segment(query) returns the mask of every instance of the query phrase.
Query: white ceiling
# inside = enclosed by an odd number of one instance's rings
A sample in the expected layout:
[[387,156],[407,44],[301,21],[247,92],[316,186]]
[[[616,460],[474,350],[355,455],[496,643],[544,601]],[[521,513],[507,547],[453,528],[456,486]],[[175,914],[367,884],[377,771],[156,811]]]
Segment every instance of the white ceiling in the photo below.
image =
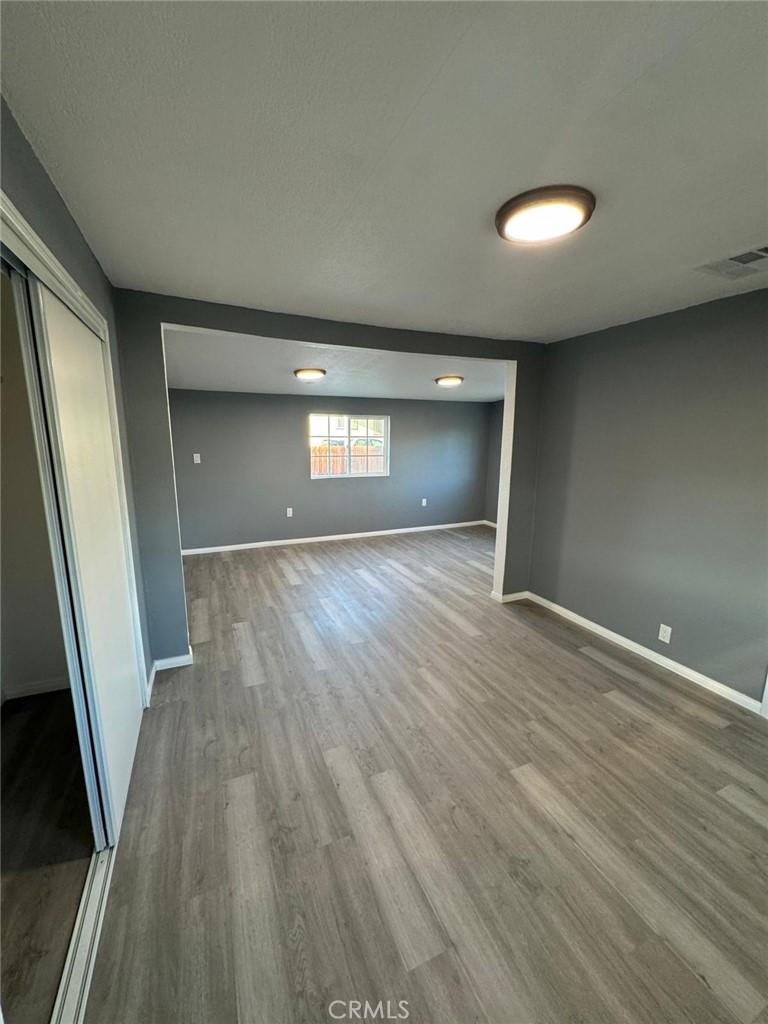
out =
[[[168,386],[174,388],[306,395],[488,402],[504,398],[506,363],[502,361],[361,349],[229,333],[164,327]],[[310,384],[297,381],[292,372],[300,367],[319,367],[328,371],[324,381]],[[457,374],[465,378],[464,384],[455,389],[440,388],[433,382],[437,376]]]
[[[10,106],[115,285],[355,322],[546,342],[765,285],[764,275],[729,282],[693,268],[768,242],[768,121],[765,116],[768,6],[762,3],[656,2],[616,3],[78,3],[4,2],[1,82]],[[586,185],[599,200],[591,224],[568,240],[536,249],[511,247],[495,235],[492,217],[503,200],[537,184],[563,181]]]

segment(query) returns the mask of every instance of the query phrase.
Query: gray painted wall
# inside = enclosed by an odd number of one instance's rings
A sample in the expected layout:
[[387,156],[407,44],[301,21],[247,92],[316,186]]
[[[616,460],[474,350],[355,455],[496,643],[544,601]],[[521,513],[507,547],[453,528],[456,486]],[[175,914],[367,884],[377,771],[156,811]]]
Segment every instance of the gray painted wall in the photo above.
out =
[[149,631],[133,500],[131,474],[129,470],[124,408],[120,377],[116,327],[113,305],[113,289],[59,194],[17,124],[3,98],[0,102],[0,180],[5,193],[102,314],[108,320],[123,454],[129,516],[134,554],[143,638],[148,673],[152,662],[150,650]]
[[486,480],[485,509],[484,518],[493,523],[497,522],[500,461],[502,434],[504,402],[500,401],[489,405],[489,435]]
[[[3,101],[0,110],[2,188],[109,321],[113,350],[118,339],[129,442],[121,426],[133,473],[126,475],[139,581],[143,632],[148,660],[185,653],[187,634],[161,340],[161,322],[371,348],[466,355],[519,360],[505,592],[532,590],[756,697],[764,679],[767,609],[766,524],[765,293],[755,293],[548,346],[397,330],[313,319],[128,291],[114,292],[65,206]],[[671,646],[655,641],[659,620],[674,626]],[[547,380],[539,467],[539,427],[546,362]],[[530,549],[538,472],[536,534]]]
[[0,628],[2,637],[0,667],[3,700],[68,684],[68,674],[28,400],[10,280],[3,273],[0,277],[0,368],[2,375],[0,393],[0,495],[2,499],[0,514]]
[[274,337],[386,350],[467,355],[518,360],[518,398],[515,416],[515,448],[511,485],[506,590],[527,590],[538,445],[540,391],[545,353],[541,345],[411,331],[329,321],[126,290],[116,290],[115,299],[138,531],[154,657],[163,659],[187,651],[187,629],[182,572],[163,359],[161,324],[168,323]]
[[[755,698],[760,698],[768,665],[768,293],[765,289],[548,346],[531,588],[536,593]],[[673,626],[670,645],[656,640],[661,622]]]
[[[247,394],[192,390],[171,390],[170,403],[182,546],[192,548],[471,521],[484,518],[491,404],[384,400]],[[390,415],[390,476],[378,478],[311,480],[307,435],[308,414]],[[201,453],[201,464],[193,464],[193,453]],[[288,505],[295,511],[292,518],[285,517]]]
[[62,200],[4,102],[0,106],[0,171],[4,191],[107,319],[110,327],[123,448],[131,460],[126,482],[147,662],[187,653],[187,625],[173,476],[161,328],[163,322],[356,347],[518,360],[518,381],[505,591],[527,589],[538,443],[540,392],[544,361],[544,347],[528,343],[402,330],[315,319],[112,288]]

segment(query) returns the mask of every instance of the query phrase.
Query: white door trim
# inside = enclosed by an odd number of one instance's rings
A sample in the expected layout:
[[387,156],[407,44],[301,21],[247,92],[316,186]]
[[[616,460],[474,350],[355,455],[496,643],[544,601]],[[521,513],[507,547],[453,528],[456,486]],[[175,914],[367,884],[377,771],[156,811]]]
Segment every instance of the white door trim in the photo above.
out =
[[93,331],[103,340],[108,340],[107,321],[76,282],[20,213],[4,191],[0,188],[0,239],[36,277],[52,291]]

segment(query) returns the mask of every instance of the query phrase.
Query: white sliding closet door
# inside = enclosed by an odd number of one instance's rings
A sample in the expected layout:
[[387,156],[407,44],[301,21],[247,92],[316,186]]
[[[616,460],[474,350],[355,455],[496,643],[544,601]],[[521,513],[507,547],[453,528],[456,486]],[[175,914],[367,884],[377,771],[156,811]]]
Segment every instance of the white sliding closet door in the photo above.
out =
[[116,842],[123,815],[142,714],[144,665],[140,664],[137,647],[135,594],[124,515],[124,496],[113,431],[111,369],[105,343],[47,288],[35,281],[31,287],[37,345],[62,522],[97,769],[103,797],[108,842]]

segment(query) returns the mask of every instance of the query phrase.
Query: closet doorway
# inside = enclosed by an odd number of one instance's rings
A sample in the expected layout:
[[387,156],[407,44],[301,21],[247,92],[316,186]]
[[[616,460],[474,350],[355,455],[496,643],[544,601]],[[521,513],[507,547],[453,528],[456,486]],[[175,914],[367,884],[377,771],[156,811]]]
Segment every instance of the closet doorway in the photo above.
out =
[[23,363],[10,277],[4,273],[0,282],[0,620],[1,753],[0,804],[2,918],[0,923],[3,1009],[8,1021],[46,1024],[50,1019],[94,848],[94,841],[77,732]]
[[69,1024],[80,1021],[127,795],[146,691],[145,665],[132,560],[107,323],[2,195],[2,399],[0,406],[2,533],[0,537],[2,734],[2,972],[0,997],[7,1024]]

